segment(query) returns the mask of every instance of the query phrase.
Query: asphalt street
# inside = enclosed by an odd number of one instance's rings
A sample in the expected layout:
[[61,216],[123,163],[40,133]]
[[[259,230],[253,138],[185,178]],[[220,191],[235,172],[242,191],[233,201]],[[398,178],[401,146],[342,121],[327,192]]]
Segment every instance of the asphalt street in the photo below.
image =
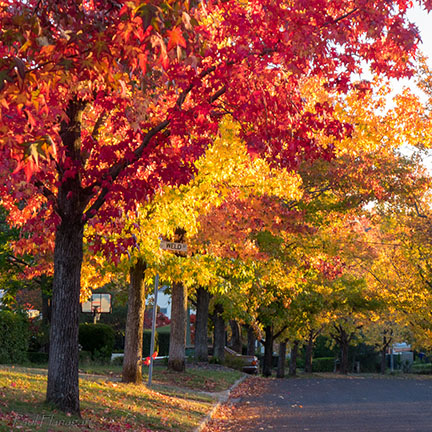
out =
[[272,379],[265,384],[266,390],[260,395],[243,397],[235,406],[232,417],[221,430],[240,432],[283,431],[290,432],[309,431],[320,432],[432,432],[432,380],[428,379],[384,377],[370,378],[357,376],[353,377],[320,378]]

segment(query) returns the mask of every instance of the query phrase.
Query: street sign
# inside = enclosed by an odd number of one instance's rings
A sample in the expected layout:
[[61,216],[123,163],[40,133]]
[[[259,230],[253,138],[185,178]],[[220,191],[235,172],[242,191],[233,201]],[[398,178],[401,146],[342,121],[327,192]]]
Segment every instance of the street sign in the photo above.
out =
[[161,249],[176,252],[187,252],[187,245],[186,243],[182,243],[170,242],[163,240],[161,240],[160,247]]

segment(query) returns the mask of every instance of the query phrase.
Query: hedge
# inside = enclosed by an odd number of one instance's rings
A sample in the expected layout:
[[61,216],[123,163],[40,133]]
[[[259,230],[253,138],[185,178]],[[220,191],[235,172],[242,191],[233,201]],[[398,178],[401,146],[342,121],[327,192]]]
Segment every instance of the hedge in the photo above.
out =
[[48,363],[48,353],[42,352],[29,352],[27,353],[28,359],[31,363],[39,364],[43,364]]
[[333,372],[335,359],[334,357],[323,357],[319,358],[314,358],[312,361],[312,371],[315,372]]
[[[144,330],[143,337],[143,356],[144,358],[151,355],[150,351],[151,337],[151,330]],[[155,351],[159,352],[158,348],[158,334],[156,331],[155,338]]]
[[28,320],[23,315],[14,313],[10,311],[1,310],[0,313],[0,363],[20,363],[27,360],[28,343],[29,339]]
[[109,325],[97,323],[99,324],[84,323],[79,325],[79,342],[83,351],[87,351],[91,352],[92,360],[101,360],[103,361],[110,360],[113,350],[115,337],[114,330]]
[[411,366],[410,371],[411,373],[422,374],[432,374],[432,363],[413,363]]
[[[157,351],[159,356],[169,356],[169,347],[170,333],[166,331],[164,327],[162,331],[157,330],[155,336],[155,351]],[[151,330],[145,329],[143,336],[143,357],[149,356],[150,352]]]

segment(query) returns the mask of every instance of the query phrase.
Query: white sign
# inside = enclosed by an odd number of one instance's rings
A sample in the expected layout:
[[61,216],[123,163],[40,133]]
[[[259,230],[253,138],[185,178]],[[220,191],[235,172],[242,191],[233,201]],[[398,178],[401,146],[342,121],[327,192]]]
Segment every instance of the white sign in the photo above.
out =
[[168,242],[168,241],[161,240],[160,247],[161,249],[170,251],[179,252],[187,252],[187,244],[185,243]]

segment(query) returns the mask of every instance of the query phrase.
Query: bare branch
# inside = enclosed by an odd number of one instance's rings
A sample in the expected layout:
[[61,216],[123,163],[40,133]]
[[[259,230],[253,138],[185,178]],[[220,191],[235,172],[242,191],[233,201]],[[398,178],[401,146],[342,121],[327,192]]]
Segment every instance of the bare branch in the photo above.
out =
[[416,200],[414,202],[414,206],[416,213],[418,217],[425,218],[427,219],[427,214],[426,216],[423,212],[419,211],[421,210],[419,205],[418,204]]

